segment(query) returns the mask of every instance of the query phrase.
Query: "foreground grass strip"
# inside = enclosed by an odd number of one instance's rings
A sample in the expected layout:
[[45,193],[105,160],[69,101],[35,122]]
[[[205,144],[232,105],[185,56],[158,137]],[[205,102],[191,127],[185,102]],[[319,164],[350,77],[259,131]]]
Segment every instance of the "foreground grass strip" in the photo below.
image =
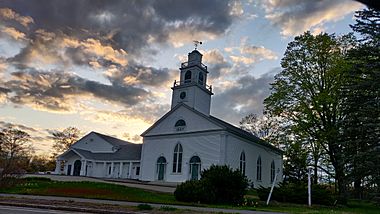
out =
[[[149,203],[156,203],[171,204],[176,202],[172,194],[166,193],[162,193],[119,185],[96,182],[72,182],[52,181],[48,179],[26,178],[20,180],[19,184],[13,187],[1,188],[0,192],[5,193],[19,194],[38,195],[63,196],[68,197],[75,197],[88,198],[101,199],[116,200]],[[185,204],[177,202],[176,204]]]
[[[54,181],[44,178],[35,178],[31,177],[29,178],[21,179],[16,186],[10,187],[4,187],[0,188],[0,193],[39,195],[62,196],[70,197],[87,198],[126,201],[145,203],[155,203],[177,205],[182,205],[217,208],[248,210],[265,211],[292,213],[323,213],[346,214],[362,213],[375,214],[380,213],[380,208],[374,205],[373,203],[364,201],[350,201],[347,207],[331,207],[314,205],[310,208],[305,205],[279,203],[275,204],[273,203],[267,206],[263,202],[259,202],[256,206],[239,206],[241,207],[226,205],[212,205],[185,203],[176,201],[172,193],[162,193],[119,185],[96,182],[70,182]],[[163,206],[158,210],[163,212],[172,211],[177,212],[176,208]],[[255,191],[251,191],[246,196],[250,198],[257,198]]]

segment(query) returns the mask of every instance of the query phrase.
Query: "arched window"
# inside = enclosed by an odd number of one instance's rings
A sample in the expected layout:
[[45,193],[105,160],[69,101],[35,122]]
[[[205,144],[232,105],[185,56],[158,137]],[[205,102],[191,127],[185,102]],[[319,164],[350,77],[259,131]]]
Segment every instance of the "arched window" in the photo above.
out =
[[175,124],[175,127],[177,131],[181,131],[184,130],[185,126],[186,128],[186,122],[183,120],[182,119],[178,120]]
[[193,156],[190,160],[190,179],[193,180],[198,180],[199,178],[201,167],[201,161],[199,157],[197,156]]
[[178,120],[175,124],[175,127],[182,126],[186,126],[186,122],[183,120],[182,119]]
[[275,166],[274,159],[271,164],[271,172],[270,170],[271,176],[271,183],[273,183],[275,175]]
[[166,165],[167,161],[166,163],[166,158],[162,156],[158,158],[157,163],[157,180],[164,180],[165,171]]
[[240,168],[239,168],[242,174],[245,175],[245,171],[246,165],[245,155],[244,151],[243,151],[240,156]]
[[262,175],[261,177],[262,173],[262,163],[260,155],[257,160],[257,174],[256,174],[258,182],[259,181],[261,181]]
[[192,74],[191,70],[188,70],[185,74],[185,78],[184,82],[187,83],[191,82]]
[[181,173],[182,165],[182,156],[183,150],[181,144],[178,143],[175,147],[174,151],[173,160],[173,173]]
[[204,79],[203,73],[201,72],[199,72],[198,81],[199,84],[203,85]]

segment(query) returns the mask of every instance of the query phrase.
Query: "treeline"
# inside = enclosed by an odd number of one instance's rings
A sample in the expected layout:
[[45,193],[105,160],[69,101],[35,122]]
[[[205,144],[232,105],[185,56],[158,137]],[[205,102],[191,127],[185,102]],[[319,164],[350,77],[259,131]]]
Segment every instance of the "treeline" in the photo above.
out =
[[82,133],[77,128],[71,127],[67,128],[62,131],[52,131],[50,137],[54,144],[50,155],[48,156],[36,155],[33,145],[33,141],[31,135],[24,131],[13,127],[8,127],[0,130],[0,184],[2,179],[22,175],[26,173],[44,172],[53,171],[55,168],[55,159],[57,155],[61,154],[69,148],[72,144],[78,140]]
[[285,151],[284,168],[285,182],[297,183],[307,181],[307,167],[313,167],[313,180],[314,184],[333,182],[337,193],[344,202],[350,195],[358,198],[371,195],[363,193],[380,193],[380,20],[380,12],[372,9],[365,9],[356,13],[356,23],[350,26],[354,32],[338,36],[334,34],[321,33],[314,36],[309,31],[294,38],[288,45],[281,62],[282,71],[276,75],[274,81],[271,85],[271,95],[264,100],[265,107],[264,116],[260,117],[249,115],[241,120],[241,127],[256,134]]

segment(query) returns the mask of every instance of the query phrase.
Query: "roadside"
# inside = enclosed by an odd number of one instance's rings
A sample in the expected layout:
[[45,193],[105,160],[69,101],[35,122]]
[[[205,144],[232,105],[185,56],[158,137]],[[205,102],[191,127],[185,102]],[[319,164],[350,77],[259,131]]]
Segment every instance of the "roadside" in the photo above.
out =
[[[93,213],[121,213],[119,214],[140,212],[143,211],[137,207],[143,203],[122,201],[90,199],[69,197],[45,196],[27,195],[9,194],[0,194],[0,205],[7,205],[53,209]],[[244,210],[228,209],[218,208],[200,207],[177,205],[160,204],[150,203],[144,203],[155,209],[151,210],[143,210],[146,213],[169,213],[175,210],[177,214],[179,209],[181,213],[230,213],[253,214],[278,214],[273,212],[267,212]]]

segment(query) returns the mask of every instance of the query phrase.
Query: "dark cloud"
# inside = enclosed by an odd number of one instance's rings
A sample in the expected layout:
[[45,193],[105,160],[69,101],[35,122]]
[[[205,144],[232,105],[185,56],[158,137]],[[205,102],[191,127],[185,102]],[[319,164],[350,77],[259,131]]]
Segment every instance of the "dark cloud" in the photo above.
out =
[[137,85],[144,86],[142,85],[149,86],[165,86],[168,81],[172,81],[174,74],[178,74],[178,70],[172,70],[165,68],[159,69],[152,67],[146,67],[142,65],[131,63],[128,67],[124,68],[119,68],[112,72],[107,76],[109,80],[113,83],[123,85],[128,84]]
[[30,127],[20,124],[18,124],[2,121],[0,121],[0,127],[5,128],[15,128],[28,132],[37,132],[39,131],[34,128]]
[[[45,108],[49,110],[60,111],[70,111],[72,107],[78,100],[87,96],[92,96],[106,101],[119,103],[125,106],[131,106],[136,104],[150,93],[142,89],[131,86],[115,84],[108,85],[93,81],[84,79],[78,76],[72,74],[61,72],[41,72],[33,70],[32,71],[24,72],[21,71],[12,73],[13,79],[4,83],[7,88],[13,93],[8,99],[14,103],[19,104],[23,104],[36,105],[37,108]],[[77,100],[73,99],[74,96],[78,96]]]
[[11,92],[11,90],[7,88],[0,87],[0,94],[6,94],[10,92]]
[[54,32],[59,30],[79,38],[84,38],[89,36],[101,38],[115,47],[124,49],[131,53],[139,52],[144,46],[148,45],[148,41],[152,37],[158,42],[166,42],[170,33],[187,29],[192,29],[195,33],[201,31],[216,35],[223,34],[233,22],[234,16],[230,14],[231,8],[230,2],[226,0],[221,1],[217,0],[204,1],[200,0],[192,1],[165,1],[143,0],[130,1],[116,0],[111,1],[103,0],[31,0],[27,1],[21,0],[4,0],[0,2],[0,7],[8,7],[23,15],[27,15],[33,18],[35,29],[43,28]]
[[250,113],[262,114],[263,108],[263,100],[270,95],[270,84],[273,80],[274,74],[278,72],[279,68],[275,68],[270,72],[258,78],[248,75],[240,77],[236,83],[230,88],[225,90],[221,93],[214,95],[212,102],[212,114],[216,116],[224,119],[235,124],[237,124],[241,118],[245,116]]

